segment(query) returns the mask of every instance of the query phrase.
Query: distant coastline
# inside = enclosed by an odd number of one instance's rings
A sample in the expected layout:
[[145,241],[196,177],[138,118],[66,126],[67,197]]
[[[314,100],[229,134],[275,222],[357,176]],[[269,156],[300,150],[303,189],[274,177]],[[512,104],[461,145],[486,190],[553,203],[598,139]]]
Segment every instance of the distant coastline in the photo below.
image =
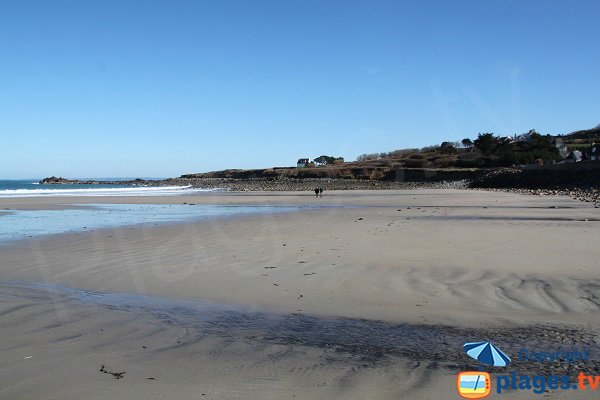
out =
[[144,182],[151,182],[155,180],[145,180],[140,178],[136,178],[131,180],[99,180],[89,179],[85,180],[75,179],[67,179],[67,178],[51,176],[43,179],[38,184],[47,185],[57,185],[61,184],[82,185],[130,185],[134,186],[138,185],[142,186]]
[[560,194],[584,198],[595,203],[600,202],[600,161],[587,161],[578,163],[506,168],[406,168],[396,165],[364,165],[360,167],[353,165],[331,166],[300,168],[276,168],[245,170],[227,170],[183,175],[177,178],[159,179],[139,179],[111,181],[67,179],[53,176],[39,181],[40,185],[120,185],[134,187],[187,187],[210,190],[217,189],[242,192],[253,191],[299,191],[312,190],[316,187],[322,187],[326,190],[383,190],[427,188],[468,188],[501,190],[528,191],[538,194]]
[[177,178],[159,179],[100,180],[82,180],[51,176],[40,181],[40,185],[124,185],[138,187],[186,186],[207,189],[222,189],[234,191],[302,191],[322,187],[327,190],[402,189],[446,187],[462,187],[509,190],[525,190],[580,191],[596,193],[594,201],[599,201],[597,193],[600,188],[600,144],[600,127],[561,135],[543,135],[533,130],[521,135],[501,137],[488,133],[480,133],[475,141],[467,138],[459,142],[447,142],[418,149],[401,149],[385,153],[362,154],[356,161],[346,163],[342,157],[322,155],[311,160],[307,158],[299,158],[296,167],[276,167],[260,169],[231,169],[200,173],[184,174]]
[[322,187],[327,190],[379,190],[454,187],[463,187],[467,181],[461,176],[456,176],[452,179],[443,179],[434,172],[419,171],[423,176],[423,180],[416,177],[408,180],[392,180],[321,178],[290,178],[285,176],[269,177],[253,175],[241,178],[227,175],[215,176],[215,172],[204,174],[184,175],[178,178],[172,178],[156,180],[137,179],[124,181],[103,181],[70,179],[53,177],[45,178],[38,183],[42,185],[118,185],[138,187],[183,187],[200,188],[210,190],[220,189],[224,190],[245,192],[250,191],[297,191],[312,190],[316,187]]

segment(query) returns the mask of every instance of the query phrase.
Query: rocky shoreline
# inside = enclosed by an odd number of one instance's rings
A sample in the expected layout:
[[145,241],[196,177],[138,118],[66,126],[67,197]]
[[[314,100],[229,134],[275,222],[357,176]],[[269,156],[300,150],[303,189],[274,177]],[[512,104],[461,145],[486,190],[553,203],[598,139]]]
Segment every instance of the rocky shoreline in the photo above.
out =
[[478,189],[494,191],[505,191],[532,195],[565,196],[588,203],[592,203],[600,209],[600,162],[593,161],[567,164],[559,164],[536,168],[502,168],[491,170],[487,173],[469,182],[468,187],[474,189]]
[[439,188],[450,187],[461,188],[466,187],[468,181],[414,182],[398,182],[363,180],[335,179],[299,179],[283,178],[268,180],[270,179],[255,179],[243,180],[239,179],[205,178],[186,179],[182,178],[175,178],[161,181],[161,185],[188,186],[212,189],[224,189],[232,191],[246,192],[251,191],[310,191],[316,188],[322,188],[326,190],[393,190],[427,188]]
[[265,179],[199,178],[172,178],[161,180],[150,180],[138,179],[126,181],[108,181],[78,180],[50,177],[39,182],[45,184],[120,185],[153,187],[176,186],[187,186],[198,188],[239,192],[274,191],[310,191],[320,187],[326,190],[396,190],[452,188],[457,189],[468,189],[509,192],[541,196],[567,196],[580,201],[594,204],[595,207],[600,208],[600,187],[557,186],[552,188],[509,187],[505,183],[504,187],[491,187],[479,184],[480,182],[466,180],[418,182],[344,179],[316,178],[307,178],[301,179],[287,178]]
[[595,208],[600,208],[600,189],[596,188],[574,188],[540,189],[509,188],[468,188],[472,190],[481,190],[499,192],[506,192],[532,195],[539,196],[564,196],[572,198],[573,200],[577,200],[588,203],[592,203]]
[[231,191],[247,192],[254,191],[310,191],[316,188],[322,188],[326,190],[383,190],[450,187],[455,188],[464,188],[467,184],[466,180],[457,181],[415,182],[344,179],[316,178],[306,178],[302,179],[286,178],[267,179],[263,178],[253,179],[211,178],[172,178],[161,180],[147,180],[139,179],[124,181],[108,181],[74,180],[62,178],[50,177],[42,180],[39,184],[50,185],[64,184],[99,185],[117,185],[153,187],[176,186],[188,186],[196,188],[213,189],[221,189]]

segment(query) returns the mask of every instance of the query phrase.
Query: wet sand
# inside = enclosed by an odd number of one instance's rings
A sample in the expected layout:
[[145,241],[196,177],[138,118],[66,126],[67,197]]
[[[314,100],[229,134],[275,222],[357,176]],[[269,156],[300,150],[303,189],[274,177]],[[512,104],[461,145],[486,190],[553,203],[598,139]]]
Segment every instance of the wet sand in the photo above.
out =
[[[15,242],[1,247],[0,276],[2,351],[0,398],[9,398],[91,398],[157,398],[272,399],[373,398],[455,398],[455,372],[477,365],[461,354],[460,341],[492,339],[511,351],[520,341],[539,346],[594,346],[599,323],[600,283],[597,266],[600,244],[600,211],[589,205],[561,197],[537,197],[503,193],[450,190],[420,190],[391,192],[327,192],[321,200],[307,193],[263,194],[227,194],[180,197],[0,199],[0,209],[43,209],[102,203],[169,203],[263,205],[319,205],[348,206],[301,210],[283,214],[247,216],[173,225],[117,228],[51,236]],[[112,304],[86,301],[61,286],[107,298],[116,293],[140,295],[178,305],[165,310],[154,304],[129,306],[124,298]],[[218,314],[216,327],[189,315],[179,301],[214,303],[240,314]],[[537,395],[526,392],[503,394],[509,398],[530,398]],[[126,371],[121,380],[99,371],[102,364],[108,372]],[[591,392],[572,393],[569,398],[595,398]],[[42,281],[60,286],[26,286]],[[546,396],[565,398],[559,390]],[[589,362],[588,371],[593,374],[597,364]]]

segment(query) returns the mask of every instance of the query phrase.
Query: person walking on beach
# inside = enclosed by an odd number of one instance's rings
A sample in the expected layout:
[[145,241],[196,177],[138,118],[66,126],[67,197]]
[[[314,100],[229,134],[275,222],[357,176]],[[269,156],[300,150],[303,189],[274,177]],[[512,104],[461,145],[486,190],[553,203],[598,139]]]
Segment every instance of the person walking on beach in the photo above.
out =
[[319,188],[315,188],[314,191],[317,198],[319,197]]
[[324,190],[323,188],[319,188],[319,194],[321,198]]

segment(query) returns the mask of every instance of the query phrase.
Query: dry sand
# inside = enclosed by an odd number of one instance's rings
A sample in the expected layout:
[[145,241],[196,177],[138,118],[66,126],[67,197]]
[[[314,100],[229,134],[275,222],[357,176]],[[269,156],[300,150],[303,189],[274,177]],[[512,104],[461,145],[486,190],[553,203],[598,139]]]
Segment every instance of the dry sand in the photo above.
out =
[[[373,192],[327,192],[321,200],[307,193],[212,194],[186,197],[110,197],[0,199],[0,208],[29,209],[63,208],[86,203],[164,203],[285,205],[319,205],[346,206],[303,210],[282,214],[246,216],[191,223],[98,230],[19,241],[0,247],[0,330],[1,334],[0,398],[63,398],[342,399],[455,398],[455,372],[473,365],[461,355],[460,340],[486,335],[510,348],[515,326],[537,338],[544,329],[556,329],[548,345],[578,344],[560,337],[576,335],[567,329],[581,331],[580,343],[593,344],[599,323],[600,283],[597,266],[600,253],[600,211],[591,205],[560,197],[540,197],[477,191],[441,190]],[[13,284],[17,281],[50,283],[94,292],[135,294],[176,301],[172,307],[130,305],[98,304],[59,289]],[[206,301],[228,305],[215,321],[198,320],[177,300]],[[423,337],[423,352],[438,348],[441,355],[418,356],[411,348],[387,343],[385,338],[404,328],[410,329],[406,337]],[[447,326],[449,344],[432,343],[424,326]],[[257,322],[253,312],[291,319],[245,326],[244,318]],[[103,363],[108,371],[127,371],[122,380],[98,371]],[[533,398],[527,391],[502,394],[508,398]],[[568,398],[597,398],[592,392],[571,393]],[[545,397],[567,398],[559,390]],[[342,317],[355,324],[346,330]]]

